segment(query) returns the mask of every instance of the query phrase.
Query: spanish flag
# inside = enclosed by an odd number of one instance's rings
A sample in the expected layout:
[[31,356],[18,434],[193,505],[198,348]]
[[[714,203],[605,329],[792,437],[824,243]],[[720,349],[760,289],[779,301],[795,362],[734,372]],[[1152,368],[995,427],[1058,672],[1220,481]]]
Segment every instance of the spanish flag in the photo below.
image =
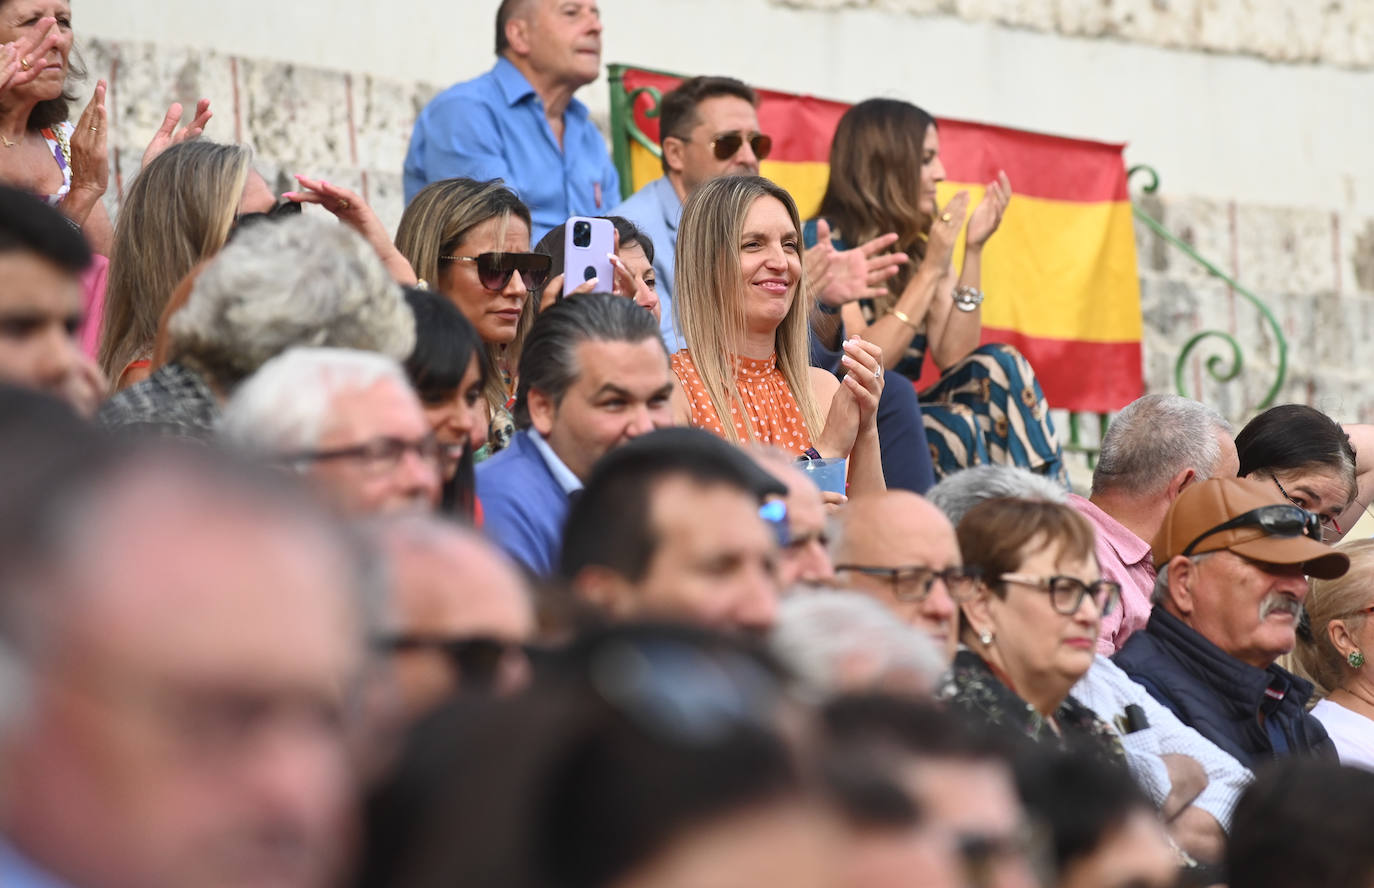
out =
[[[939,120],[942,158],[949,177],[940,190],[941,204],[962,188],[970,191],[972,209],[1000,169],[1007,172],[1015,193],[997,233],[989,242],[983,258],[983,341],[1013,344],[1031,361],[1052,407],[1099,413],[1115,411],[1142,394],[1142,322],[1136,252],[1122,145],[1079,140],[944,118]],[[760,173],[790,190],[805,220],[816,213],[827,182],[830,141],[846,104],[795,94],[760,89],[759,127],[773,138],[773,150]],[[659,72],[617,66],[624,76],[611,87],[633,97],[633,123],[653,145],[659,142],[655,95],[671,90],[683,78]],[[634,191],[661,175],[659,159],[623,128],[616,136],[627,140]],[[932,383],[938,374],[928,360],[918,389]],[[956,245],[956,261],[962,258],[962,245]]]

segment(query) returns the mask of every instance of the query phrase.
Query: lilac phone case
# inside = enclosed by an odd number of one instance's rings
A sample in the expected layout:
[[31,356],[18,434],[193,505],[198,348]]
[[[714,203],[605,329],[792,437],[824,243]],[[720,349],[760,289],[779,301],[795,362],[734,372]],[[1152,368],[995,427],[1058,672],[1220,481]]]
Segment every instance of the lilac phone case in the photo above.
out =
[[[565,231],[565,251],[563,295],[568,295],[592,277],[598,278],[597,291],[610,293],[614,284],[614,270],[608,257],[614,250],[614,227],[610,220],[575,216],[568,219]],[[575,241],[578,223],[590,223],[590,242],[585,246],[576,246]]]

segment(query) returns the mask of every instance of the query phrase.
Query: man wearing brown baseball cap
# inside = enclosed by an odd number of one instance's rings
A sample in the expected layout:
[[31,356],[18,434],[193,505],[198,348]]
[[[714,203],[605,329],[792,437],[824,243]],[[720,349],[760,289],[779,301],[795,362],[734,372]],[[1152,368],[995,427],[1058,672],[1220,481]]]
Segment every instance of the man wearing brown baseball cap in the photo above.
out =
[[1239,477],[1207,480],[1184,491],[1171,506],[1151,546],[1158,575],[1153,598],[1154,608],[1145,630],[1132,636],[1113,660],[1185,722],[1252,769],[1273,757],[1308,754],[1334,758],[1335,751],[1323,728],[1304,711],[1313,685],[1274,664],[1279,656],[1291,650],[1308,587],[1306,577],[1335,578],[1349,570],[1349,557],[1322,543],[1318,516],[1293,505],[1270,486]]

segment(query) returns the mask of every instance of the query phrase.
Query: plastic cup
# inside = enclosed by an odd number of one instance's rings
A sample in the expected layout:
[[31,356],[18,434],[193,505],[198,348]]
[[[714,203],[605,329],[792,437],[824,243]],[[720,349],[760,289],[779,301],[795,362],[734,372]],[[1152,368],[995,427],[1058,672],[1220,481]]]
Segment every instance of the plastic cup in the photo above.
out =
[[843,458],[824,458],[817,460],[808,460],[799,464],[813,483],[822,491],[826,491],[844,495],[846,491],[846,478],[847,460]]

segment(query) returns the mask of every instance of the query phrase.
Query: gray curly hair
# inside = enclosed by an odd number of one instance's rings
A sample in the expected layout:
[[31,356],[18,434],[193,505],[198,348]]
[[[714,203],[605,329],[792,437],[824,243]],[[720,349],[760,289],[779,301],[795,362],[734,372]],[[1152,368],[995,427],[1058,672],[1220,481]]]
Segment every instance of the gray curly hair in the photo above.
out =
[[244,228],[200,275],[185,306],[173,316],[168,328],[171,360],[191,364],[225,391],[254,373],[264,362],[294,346],[323,346],[373,351],[402,362],[413,349],[415,340],[414,317],[404,299],[402,289],[391,278],[371,247],[356,233],[342,225],[305,216]]

